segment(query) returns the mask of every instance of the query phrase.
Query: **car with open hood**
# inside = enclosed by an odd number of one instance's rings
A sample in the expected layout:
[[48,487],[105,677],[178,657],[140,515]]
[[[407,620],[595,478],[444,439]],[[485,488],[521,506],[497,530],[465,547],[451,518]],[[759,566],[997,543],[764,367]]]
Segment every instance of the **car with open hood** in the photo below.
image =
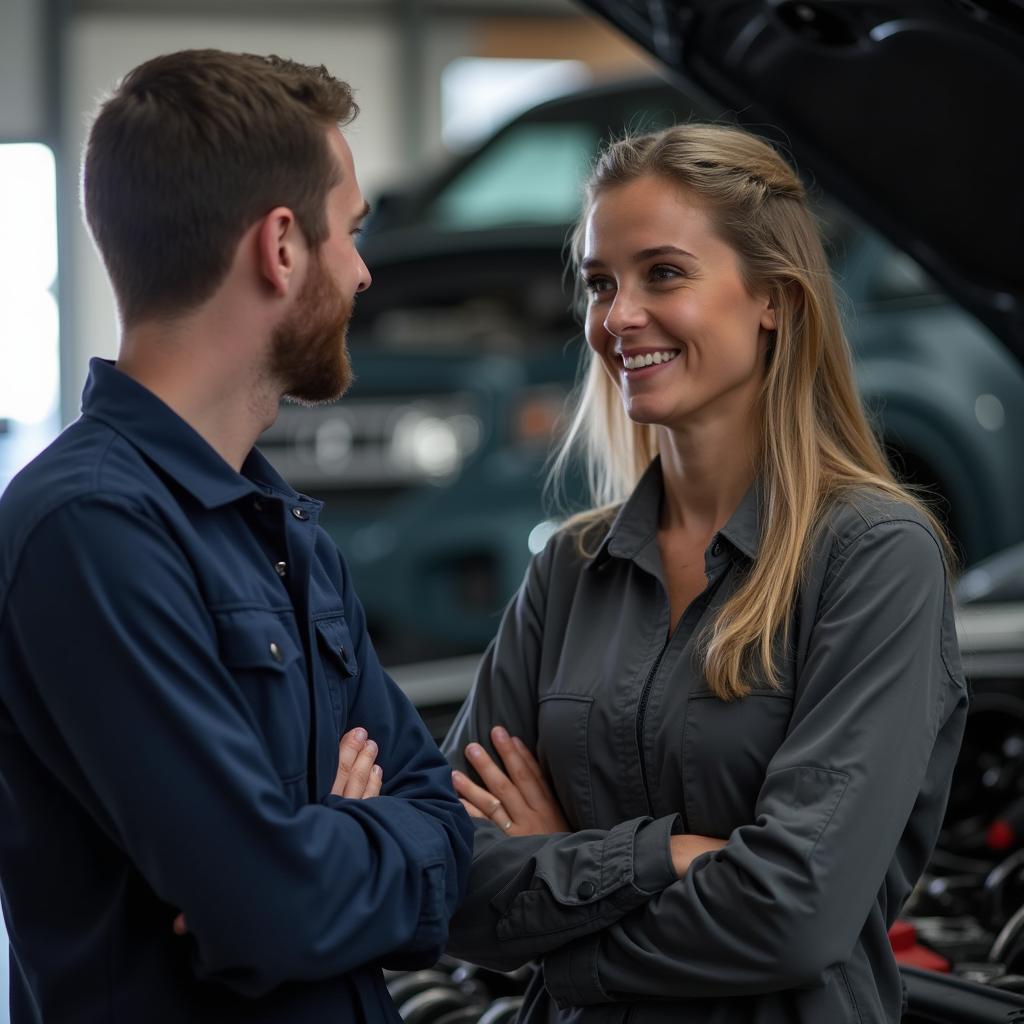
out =
[[[936,218],[957,221],[956,239],[964,239],[973,219],[953,210],[952,194],[968,207],[972,192],[985,193],[985,230],[1010,229],[1012,209],[1000,220],[983,174],[958,178],[975,157],[992,162],[1001,146],[966,153],[951,138],[920,150],[929,173],[907,171],[912,154],[895,113],[887,131],[905,147],[893,156],[906,175],[893,183],[885,175],[884,131],[872,140],[864,125],[881,99],[872,93],[858,106],[845,79],[813,88],[808,56],[800,54],[809,80],[784,91],[792,108],[811,95],[824,112],[812,128],[840,137],[841,152],[828,161],[779,115],[755,105],[740,90],[712,92],[714,81],[650,79],[610,83],[562,96],[526,111],[466,155],[384,197],[377,197],[362,246],[375,286],[359,298],[349,337],[358,380],[344,400],[312,410],[285,407],[261,446],[294,485],[326,499],[325,523],[347,553],[378,644],[389,665],[482,650],[530,555],[578,493],[560,507],[541,498],[546,456],[579,364],[571,285],[564,275],[565,238],[580,205],[580,185],[602,140],[623,130],[653,128],[692,117],[729,118],[755,127],[791,151],[819,201],[834,271],[844,294],[860,391],[902,477],[928,489],[958,542],[967,566],[1024,540],[1024,476],[1017,468],[1024,442],[1024,368],[1002,340],[1012,294],[993,272],[956,288],[992,247],[965,239],[950,259],[939,257],[944,236],[916,231],[931,215],[907,210],[911,199],[931,195]],[[685,40],[703,16],[698,5],[666,5],[665,33],[682,32],[685,11],[692,17]],[[642,43],[645,5],[621,4],[608,7]],[[890,223],[869,185],[881,178],[905,223]],[[789,5],[774,3],[758,8],[769,26],[793,22]],[[954,190],[936,193],[932,165],[942,158]],[[798,36],[818,61],[833,43]],[[862,170],[847,169],[846,147],[860,154]],[[828,3],[829,11],[866,5]],[[815,20],[806,8],[800,33]],[[1006,241],[993,243],[1007,259]]]
[[[895,292],[859,309],[850,330],[863,392],[871,399],[866,363],[878,358],[877,378],[908,385],[907,407],[926,382],[949,405],[969,398],[982,459],[1001,458],[992,491],[976,477],[966,485],[981,543],[966,541],[963,523],[952,522],[973,565],[958,582],[959,625],[974,700],[940,844],[893,937],[907,990],[906,1024],[983,1024],[1024,1020],[1024,617],[1024,504],[1016,496],[1021,485],[1020,380],[1024,357],[1024,192],[1017,182],[1024,150],[1016,107],[1024,94],[1024,4],[1009,0],[581,0],[658,58],[698,111],[731,118],[780,144],[853,223],[853,241],[839,229],[831,235],[845,255],[836,266],[843,285],[858,300],[848,260],[863,245],[876,247],[864,273],[891,265]],[[436,227],[460,208],[438,197],[461,178],[468,210],[487,191],[476,153],[451,170],[451,176],[386,204],[380,215],[378,251],[395,259],[441,259],[436,238],[444,236],[451,257],[497,269],[499,246],[484,244],[488,231],[508,241],[508,224],[475,224],[473,236]],[[927,469],[956,508],[951,469],[963,458],[962,437],[933,436]],[[543,222],[522,225],[521,271],[554,274],[549,245],[534,245],[546,228]],[[494,979],[468,978],[458,965],[447,966],[460,987]],[[895,450],[909,434],[903,419],[888,439]],[[893,409],[887,401],[879,412],[884,437]],[[508,1007],[508,980],[498,980],[499,1002]],[[550,182],[556,182],[569,160],[551,165]],[[918,408],[935,395],[919,394]]]

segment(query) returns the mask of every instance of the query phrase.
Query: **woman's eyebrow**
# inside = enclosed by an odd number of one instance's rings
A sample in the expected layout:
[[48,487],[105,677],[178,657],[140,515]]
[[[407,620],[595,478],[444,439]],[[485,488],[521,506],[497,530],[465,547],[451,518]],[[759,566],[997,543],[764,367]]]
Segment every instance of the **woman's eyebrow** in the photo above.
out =
[[[665,245],[641,250],[633,254],[632,261],[638,263],[657,257],[673,255],[687,257],[694,260],[698,258],[688,251],[671,245]],[[587,257],[580,262],[580,270],[586,270],[604,266],[603,261],[596,257]]]
[[670,255],[684,256],[693,259],[698,259],[692,253],[672,245],[666,245],[641,250],[633,255],[634,262],[641,262],[654,257]]

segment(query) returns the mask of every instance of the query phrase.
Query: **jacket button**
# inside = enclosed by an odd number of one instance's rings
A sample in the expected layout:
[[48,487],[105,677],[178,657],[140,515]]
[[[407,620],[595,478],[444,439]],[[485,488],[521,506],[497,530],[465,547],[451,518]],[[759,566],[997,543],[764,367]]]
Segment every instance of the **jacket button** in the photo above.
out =
[[596,891],[596,888],[593,882],[589,880],[585,880],[578,885],[577,894],[580,899],[587,900],[593,897]]
[[278,561],[274,566],[276,572],[280,577],[284,577],[287,572],[287,564],[283,561]]
[[713,557],[717,557],[721,554],[722,548],[720,541],[715,541],[711,549],[711,553]]
[[283,663],[283,653],[279,645],[275,642],[271,642],[269,645],[269,651],[274,660],[279,663]]
[[309,513],[300,507],[292,507],[292,514],[296,519],[304,521],[309,519]]

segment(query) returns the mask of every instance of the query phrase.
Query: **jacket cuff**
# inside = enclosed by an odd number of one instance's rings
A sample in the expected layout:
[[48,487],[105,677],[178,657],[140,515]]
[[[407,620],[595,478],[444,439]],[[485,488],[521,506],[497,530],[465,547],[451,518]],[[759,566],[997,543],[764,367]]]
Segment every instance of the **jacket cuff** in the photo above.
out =
[[598,971],[600,932],[570,942],[544,957],[543,964],[544,986],[560,1009],[608,1002],[612,1001],[601,985]]
[[642,827],[636,833],[633,855],[633,881],[635,886],[646,894],[655,895],[679,880],[672,862],[670,840],[671,835],[681,830],[681,823],[678,815],[673,814],[657,819]]
[[[601,985],[599,971],[600,931],[569,942],[544,957],[543,966],[545,987],[560,1008],[604,1003],[612,1001]],[[679,880],[671,858],[670,836],[681,829],[679,815],[670,815],[641,825],[635,831],[632,855],[632,888],[652,897]]]
[[677,880],[671,861],[668,837],[679,822],[678,814],[654,821],[648,818],[632,819],[613,828],[601,841],[581,844],[567,857],[545,858],[542,853],[535,865],[527,864],[522,875],[533,876],[533,883],[524,890],[522,877],[515,878],[491,902],[500,915],[496,935],[502,942],[583,929],[591,931],[607,926]]

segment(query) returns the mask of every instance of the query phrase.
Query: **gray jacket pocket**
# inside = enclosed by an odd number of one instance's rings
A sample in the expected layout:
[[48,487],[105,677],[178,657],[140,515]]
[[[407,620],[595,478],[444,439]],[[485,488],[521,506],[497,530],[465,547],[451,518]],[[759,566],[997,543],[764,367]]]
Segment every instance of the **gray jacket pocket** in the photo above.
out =
[[593,697],[556,694],[540,698],[538,713],[538,751],[542,764],[546,764],[555,791],[568,822],[574,830],[593,827],[594,817],[591,786],[588,730]]

